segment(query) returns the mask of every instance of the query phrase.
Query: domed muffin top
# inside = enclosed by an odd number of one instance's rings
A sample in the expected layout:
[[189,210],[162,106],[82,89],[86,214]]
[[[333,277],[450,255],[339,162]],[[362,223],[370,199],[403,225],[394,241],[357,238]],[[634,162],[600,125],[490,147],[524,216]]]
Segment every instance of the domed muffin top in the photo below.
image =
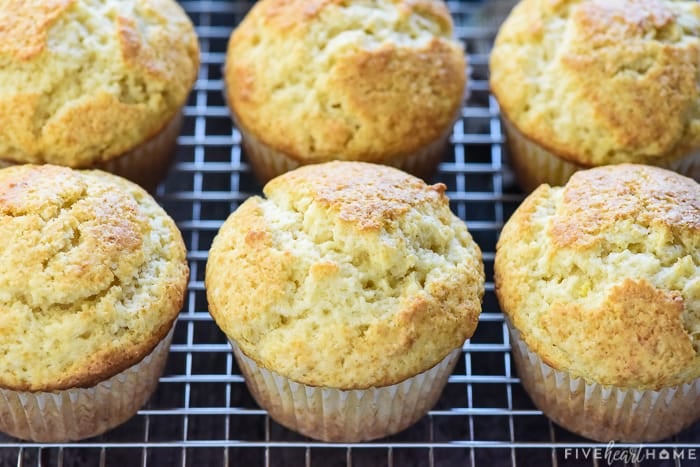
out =
[[197,76],[199,61],[199,49],[193,25],[181,7],[173,0],[9,0],[0,3],[0,158],[21,163],[50,163],[75,167],[85,167],[123,154],[158,133],[172,119],[183,104]]
[[251,197],[228,218],[213,242],[206,271],[206,285],[210,311],[217,323],[242,351],[258,364],[303,384],[348,389],[355,389],[394,384],[431,368],[471,336],[478,322],[484,285],[484,275],[480,251],[469,235],[465,224],[450,211],[444,185],[430,185],[395,168],[356,162],[333,162],[296,169],[272,180],[264,189],[267,199]]
[[0,288],[0,386],[17,390],[43,391],[90,386],[125,369],[144,358],[168,332],[181,307],[188,276],[185,247],[175,224],[146,192],[131,182],[100,171],[75,171],[61,166],[12,166],[0,171]]

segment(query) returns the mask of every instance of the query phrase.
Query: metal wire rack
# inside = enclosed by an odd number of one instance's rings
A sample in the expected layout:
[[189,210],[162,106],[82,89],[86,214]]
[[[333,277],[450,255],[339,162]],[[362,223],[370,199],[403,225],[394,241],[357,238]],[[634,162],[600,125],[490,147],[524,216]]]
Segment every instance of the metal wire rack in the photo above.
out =
[[[453,131],[451,149],[442,162],[436,180],[446,183],[454,212],[464,219],[483,251],[488,283],[480,324],[474,337],[464,346],[464,353],[436,407],[414,426],[400,434],[374,442],[354,444],[326,444],[312,441],[275,424],[249,395],[226,340],[208,314],[203,282],[207,253],[212,240],[225,218],[240,202],[261,189],[251,173],[240,144],[240,133],[233,127],[222,96],[222,68],[229,33],[251,7],[251,1],[182,1],[196,25],[201,40],[202,62],[199,79],[185,110],[186,120],[179,142],[177,161],[168,179],[157,189],[158,199],[179,224],[188,247],[191,276],[186,302],[179,319],[166,371],[149,403],[124,425],[94,439],[59,445],[24,443],[0,434],[0,466],[26,466],[342,466],[609,465],[604,446],[582,439],[552,424],[533,405],[521,387],[514,371],[506,327],[493,292],[492,274],[495,245],[500,228],[524,197],[514,185],[505,158],[498,108],[488,89],[488,52],[500,21],[513,1],[450,2],[458,34],[470,55],[470,96]],[[668,441],[644,447],[644,465],[696,465],[700,456],[700,423]]]

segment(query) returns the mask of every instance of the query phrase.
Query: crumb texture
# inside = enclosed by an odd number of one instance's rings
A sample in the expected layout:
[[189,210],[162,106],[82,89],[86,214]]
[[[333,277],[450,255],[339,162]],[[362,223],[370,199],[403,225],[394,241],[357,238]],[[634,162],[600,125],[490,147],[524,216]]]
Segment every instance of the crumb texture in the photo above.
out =
[[184,103],[197,74],[199,59],[198,43],[192,24],[180,6],[172,0],[48,0],[1,0],[0,5],[0,152],[1,158],[18,162],[51,163],[76,167],[83,167],[121,155],[156,134],[169,122]]
[[700,2],[687,0],[524,0],[518,4],[500,29],[491,58],[491,86],[504,114],[525,135],[559,156],[584,166],[626,162],[657,164],[678,159],[700,149]]
[[79,171],[47,165],[43,166],[17,166],[0,170],[0,275],[0,386],[16,390],[45,391],[92,385],[125,369],[145,357],[168,332],[181,307],[188,275],[184,244],[175,224],[144,190],[118,177],[97,171]]
[[206,272],[206,285],[211,314],[226,334],[237,343],[241,350],[260,365],[303,384],[348,389],[356,389],[395,384],[431,368],[472,335],[477,324],[484,287],[484,275],[480,252],[462,221],[452,213],[442,184],[431,186],[394,168],[354,162],[335,162],[297,169],[271,181],[265,188],[266,200],[254,196],[240,206],[226,221],[213,243]]
[[462,45],[452,38],[452,20],[442,0],[302,0],[263,0],[255,6],[232,35],[227,54],[225,77],[228,100],[238,123],[267,145],[300,161],[319,162],[334,159],[378,161],[409,154],[437,139],[450,129],[460,109],[466,86],[466,59]]
[[530,195],[505,226],[498,244],[495,265],[497,294],[502,307],[529,346],[549,365],[597,383],[644,389],[655,389],[691,381],[700,375],[700,187],[695,181],[666,170],[638,165],[622,164],[575,173],[563,189],[543,185]]

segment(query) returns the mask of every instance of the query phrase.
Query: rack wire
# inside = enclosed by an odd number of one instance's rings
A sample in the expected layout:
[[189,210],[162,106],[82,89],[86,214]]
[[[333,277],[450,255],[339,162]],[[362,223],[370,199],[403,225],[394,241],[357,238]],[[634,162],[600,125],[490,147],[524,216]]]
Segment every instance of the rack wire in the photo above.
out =
[[[452,209],[464,220],[483,251],[488,283],[478,330],[469,342],[436,407],[412,427],[399,434],[373,442],[350,444],[328,444],[312,441],[275,423],[257,406],[247,390],[225,338],[208,315],[203,282],[207,255],[212,239],[228,214],[249,196],[262,190],[252,175],[241,147],[239,132],[233,127],[222,94],[222,69],[228,36],[252,5],[249,1],[185,1],[181,2],[195,23],[200,38],[202,63],[197,84],[187,103],[176,163],[168,179],[158,188],[157,198],[178,223],[188,247],[191,276],[184,308],[179,318],[165,374],[149,403],[125,424],[101,436],[77,443],[47,444],[20,442],[0,434],[0,466],[89,466],[363,466],[608,465],[603,445],[580,438],[554,425],[534,407],[520,385],[513,366],[507,330],[494,295],[492,278],[495,245],[500,228],[524,197],[514,185],[506,160],[498,108],[488,89],[488,53],[499,24],[513,1],[450,2],[458,35],[469,53],[470,96],[453,131],[452,144],[434,180],[447,184]],[[672,439],[645,447],[645,465],[696,465],[700,456],[700,423]],[[615,449],[639,447],[619,445]]]

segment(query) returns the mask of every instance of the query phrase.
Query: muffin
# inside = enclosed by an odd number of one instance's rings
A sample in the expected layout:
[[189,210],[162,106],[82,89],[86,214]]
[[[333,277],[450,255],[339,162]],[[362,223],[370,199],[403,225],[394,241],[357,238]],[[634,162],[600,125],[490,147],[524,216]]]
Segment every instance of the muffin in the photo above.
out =
[[242,137],[246,155],[255,173],[262,182],[301,165],[338,160],[373,162],[395,166],[425,178],[430,177],[443,156],[453,124],[460,112],[466,85],[466,60],[462,45],[453,38],[453,25],[448,9],[441,0],[393,0],[388,2],[292,0],[262,0],[255,5],[231,36],[226,57],[225,86],[228,103]]
[[522,384],[536,405],[555,422],[576,433],[598,441],[620,440],[630,442],[656,441],[671,436],[700,418],[700,287],[700,186],[693,180],[667,170],[649,166],[626,164],[601,167],[575,173],[564,187],[541,186],[528,197],[504,227],[498,243],[495,262],[496,293],[511,330],[512,351]]
[[131,182],[101,171],[80,171],[52,165],[17,165],[0,170],[0,309],[0,430],[15,437],[40,442],[62,442],[95,436],[127,420],[143,405],[154,389],[165,364],[175,321],[182,304],[188,276],[184,244],[175,224],[145,191]]
[[205,278],[210,313],[231,342],[239,366],[254,398],[279,423],[314,439],[349,442],[374,439],[400,431],[417,421],[435,404],[459,356],[465,339],[471,336],[477,324],[485,284],[480,250],[471,238],[464,223],[450,211],[444,184],[430,185],[395,168],[360,162],[338,161],[298,168],[270,181],[263,190],[268,198],[250,197],[226,221],[212,243]]
[[522,0],[512,11],[498,33],[490,60],[490,86],[499,104],[510,153],[510,161],[521,186],[529,192],[542,183],[560,186],[577,170],[611,164],[626,163],[646,164],[669,168],[696,180],[700,180],[700,98],[698,80],[700,73],[700,5],[697,1],[635,0],[608,2],[601,0]]
[[196,78],[199,58],[197,38],[190,20],[176,2],[171,0],[106,0],[98,2],[83,0],[57,0],[48,2],[0,2],[0,121],[0,166],[28,163],[46,163],[77,168],[99,168],[131,179],[151,190],[165,175],[172,159],[182,119],[181,109]]

